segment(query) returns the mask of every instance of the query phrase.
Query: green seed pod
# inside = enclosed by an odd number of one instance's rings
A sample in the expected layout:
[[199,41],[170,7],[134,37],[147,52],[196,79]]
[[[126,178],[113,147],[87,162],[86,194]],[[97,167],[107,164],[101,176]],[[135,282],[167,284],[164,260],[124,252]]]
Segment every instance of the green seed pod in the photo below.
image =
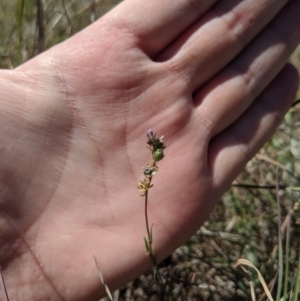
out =
[[165,156],[163,152],[163,149],[157,149],[152,155],[153,160],[156,162],[162,160],[164,157]]

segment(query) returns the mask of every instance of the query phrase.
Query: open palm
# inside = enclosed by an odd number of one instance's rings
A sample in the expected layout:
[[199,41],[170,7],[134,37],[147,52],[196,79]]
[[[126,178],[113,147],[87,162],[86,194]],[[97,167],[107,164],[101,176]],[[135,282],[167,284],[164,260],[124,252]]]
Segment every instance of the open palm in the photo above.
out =
[[0,71],[0,230],[3,237],[0,243],[0,258],[9,295],[11,300],[96,300],[102,290],[93,259],[94,254],[111,289],[122,285],[152,266],[146,254],[143,239],[145,235],[144,199],[140,197],[136,185],[143,178],[142,169],[152,158],[146,146],[146,134],[148,129],[165,136],[166,156],[153,180],[154,186],[149,193],[149,220],[153,223],[154,247],[160,260],[191,236],[206,219],[216,203],[238,173],[272,133],[293,99],[298,79],[295,70],[285,63],[300,39],[299,1],[269,0],[159,1],[128,0],[91,26],[70,39],[12,71]]

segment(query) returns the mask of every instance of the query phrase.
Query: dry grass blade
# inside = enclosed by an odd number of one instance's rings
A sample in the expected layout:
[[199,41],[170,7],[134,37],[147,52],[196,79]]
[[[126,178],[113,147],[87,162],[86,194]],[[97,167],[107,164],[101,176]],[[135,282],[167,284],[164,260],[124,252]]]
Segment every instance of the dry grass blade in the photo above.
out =
[[[272,292],[276,282],[277,278],[277,273],[274,278],[270,281],[268,285],[270,292]],[[258,300],[259,301],[263,301],[266,295],[267,294],[263,293]]]
[[[244,273],[242,274],[248,274],[248,273],[243,267],[243,266],[247,266],[253,268],[256,272],[258,276],[259,280],[262,285],[265,292],[270,301],[274,301],[267,285],[262,275],[258,269],[249,261],[245,259],[239,259],[236,264],[235,267],[241,267]],[[254,292],[251,292],[251,296],[252,294]],[[251,298],[254,300],[256,300],[252,298],[254,297]],[[247,278],[249,279],[248,276]]]
[[97,261],[95,255],[94,258],[95,262],[100,278],[101,281],[104,286],[106,293],[110,301],[113,301],[113,298],[111,293],[108,287],[105,282],[100,268]]
[[219,232],[214,232],[207,229],[203,226],[202,226],[199,232],[203,235],[210,236],[216,236],[221,238],[225,240],[237,242],[239,242],[243,241],[243,239],[242,235],[234,234],[231,233],[218,231]]
[[275,166],[284,171],[290,172],[285,166],[278,162],[268,157],[261,154],[256,154],[255,157],[259,159],[269,163]]
[[0,265],[0,284],[1,284],[4,297],[4,299],[5,301],[9,301],[9,300],[5,284],[2,272],[2,269]]

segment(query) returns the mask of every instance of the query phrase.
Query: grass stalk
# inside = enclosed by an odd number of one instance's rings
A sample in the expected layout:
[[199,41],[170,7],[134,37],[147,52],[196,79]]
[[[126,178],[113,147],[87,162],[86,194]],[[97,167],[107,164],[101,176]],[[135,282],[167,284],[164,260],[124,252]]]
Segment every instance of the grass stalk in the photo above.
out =
[[105,282],[100,268],[96,258],[94,254],[94,259],[95,263],[100,279],[100,280],[104,287],[106,293],[109,300],[110,301],[114,301],[111,293],[109,288]]
[[281,221],[281,213],[280,202],[279,191],[279,187],[278,170],[276,170],[276,197],[278,209],[278,266],[279,268],[278,273],[277,292],[276,296],[276,300],[279,301],[282,292],[283,276],[283,251],[282,240]]
[[299,300],[298,298],[299,294],[300,282],[300,246],[298,249],[298,260],[297,273],[295,286],[294,293],[294,297],[293,301],[297,301]]
[[291,237],[290,228],[290,220],[291,222],[290,216],[290,212],[287,217],[286,235],[285,254],[285,265],[284,280],[283,299],[282,299],[283,301],[287,300],[288,292],[288,288],[289,270],[289,258],[290,240],[290,235]]

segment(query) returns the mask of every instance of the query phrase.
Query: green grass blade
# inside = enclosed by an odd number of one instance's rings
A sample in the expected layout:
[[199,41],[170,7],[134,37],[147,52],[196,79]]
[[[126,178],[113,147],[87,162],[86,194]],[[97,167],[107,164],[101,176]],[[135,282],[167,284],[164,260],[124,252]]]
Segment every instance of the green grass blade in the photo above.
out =
[[294,300],[292,301],[298,301],[300,282],[300,247],[298,250],[298,259],[297,274],[295,287],[294,294]]
[[282,240],[281,221],[281,212],[279,194],[279,187],[278,170],[276,170],[276,196],[278,211],[278,265],[279,269],[278,274],[278,278],[277,289],[276,300],[279,301],[281,297],[283,282],[283,251]]
[[287,220],[286,233],[286,237],[285,256],[285,265],[284,282],[283,297],[283,301],[287,300],[288,296],[288,287],[289,269],[289,259],[290,241],[291,232],[290,225],[291,217],[290,212],[286,218]]

